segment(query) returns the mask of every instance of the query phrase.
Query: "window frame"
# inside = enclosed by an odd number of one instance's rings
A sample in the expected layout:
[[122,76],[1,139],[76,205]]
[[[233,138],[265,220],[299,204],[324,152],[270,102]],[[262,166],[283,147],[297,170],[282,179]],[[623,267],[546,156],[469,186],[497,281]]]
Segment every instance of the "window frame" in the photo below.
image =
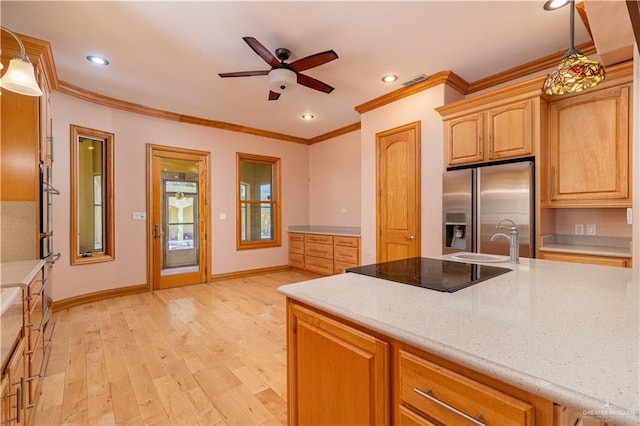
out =
[[[280,168],[281,158],[260,155],[236,152],[236,250],[259,249],[273,247],[280,247],[282,243],[281,216],[281,172]],[[241,162],[248,162],[266,164],[270,164],[272,168],[272,177],[271,200],[253,200],[241,199],[241,187],[244,183],[241,174]],[[272,235],[272,239],[263,241],[242,241],[242,208],[243,204],[271,204],[273,211],[273,220],[271,228]]]
[[[115,260],[115,241],[114,174],[114,156],[115,135],[113,133],[70,124],[71,162],[70,202],[71,206],[70,222],[70,265],[78,265],[105,262]],[[102,252],[84,256],[79,253],[78,238],[78,224],[79,214],[78,210],[79,184],[79,137],[101,140],[103,144],[103,171],[102,175],[103,215],[104,225],[102,239]]]

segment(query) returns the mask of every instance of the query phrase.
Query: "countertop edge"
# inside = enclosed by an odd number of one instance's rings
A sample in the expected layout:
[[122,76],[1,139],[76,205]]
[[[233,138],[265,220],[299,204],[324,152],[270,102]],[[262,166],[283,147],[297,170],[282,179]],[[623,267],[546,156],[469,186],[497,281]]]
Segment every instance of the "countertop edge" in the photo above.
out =
[[[640,425],[640,413],[634,413],[628,409],[611,405],[607,401],[603,401],[553,383],[547,382],[507,366],[496,363],[427,338],[409,333],[387,324],[383,324],[374,319],[362,317],[357,314],[303,295],[282,286],[277,291],[287,297],[352,322],[373,331],[413,346],[417,348],[449,360],[478,372],[495,378],[505,383],[538,395],[553,402],[581,411],[597,411],[589,416],[618,425]],[[594,407],[602,407],[602,410],[593,410]]]
[[578,254],[599,256],[603,256],[625,258],[631,258],[632,256],[631,251],[622,248],[617,250],[610,248],[591,246],[580,246],[556,244],[542,246],[538,249],[542,252],[550,252],[561,253]]
[[6,270],[6,268],[11,268],[10,277],[6,278],[4,274],[0,279],[0,288],[4,288],[19,287],[23,288],[27,287],[41,269],[45,263],[45,259],[34,259],[34,260],[11,262],[4,262],[0,263],[0,270]]

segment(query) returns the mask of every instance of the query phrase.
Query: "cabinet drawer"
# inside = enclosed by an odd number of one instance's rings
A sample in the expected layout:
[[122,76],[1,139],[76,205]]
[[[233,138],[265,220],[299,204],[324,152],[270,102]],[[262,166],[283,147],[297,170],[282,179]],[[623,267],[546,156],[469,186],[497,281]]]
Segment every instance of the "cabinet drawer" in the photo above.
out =
[[42,278],[42,274],[38,273],[34,279],[31,282],[27,288],[27,295],[26,299],[27,305],[27,310],[31,311],[36,303],[42,303],[36,299],[40,299],[42,294],[44,293],[44,281]]
[[336,236],[334,236],[334,246],[349,247],[358,248],[359,244],[360,238],[356,237]]
[[293,240],[289,242],[289,252],[291,253],[304,255],[304,242],[302,241]]
[[398,422],[399,426],[438,426],[425,418],[413,412],[405,407],[401,405],[398,408]]
[[345,247],[335,246],[334,249],[334,258],[336,261],[349,263],[354,264],[358,264],[358,249],[356,248]]
[[333,245],[320,244],[307,242],[305,245],[305,255],[309,256],[318,257],[326,259],[333,260]]
[[435,420],[448,425],[470,424],[463,416],[474,417],[481,416],[480,420],[487,425],[533,425],[534,419],[534,407],[527,403],[488,386],[404,351],[399,351],[400,399],[409,404]]
[[358,266],[357,264],[347,263],[346,262],[334,261],[334,273],[337,274],[343,273],[346,268],[349,268]]
[[584,255],[554,252],[543,252],[540,257],[541,259],[557,261],[571,262],[578,263],[599,265],[631,268],[631,258],[626,258]]
[[41,325],[43,318],[43,313],[42,298],[38,294],[31,302],[32,307],[29,312],[27,317],[25,318],[25,322],[27,330],[27,334],[30,330],[32,332],[39,329]]
[[296,268],[303,269],[305,265],[304,256],[300,254],[291,254],[290,252],[289,257],[289,266]]
[[309,271],[325,275],[332,275],[334,270],[334,264],[333,260],[318,258],[317,257],[305,256],[305,269]]
[[307,243],[328,244],[333,244],[333,241],[334,237],[330,235],[310,234],[305,234],[305,242]]
[[304,235],[306,234],[298,233],[289,233],[289,240],[291,244],[291,241],[297,241],[304,242]]

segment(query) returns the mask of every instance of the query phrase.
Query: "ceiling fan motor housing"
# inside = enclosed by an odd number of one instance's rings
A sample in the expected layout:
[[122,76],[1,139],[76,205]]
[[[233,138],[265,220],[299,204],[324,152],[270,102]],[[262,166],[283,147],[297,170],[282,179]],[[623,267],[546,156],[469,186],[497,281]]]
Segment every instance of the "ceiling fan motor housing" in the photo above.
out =
[[269,89],[274,92],[279,93],[284,93],[292,90],[296,85],[297,80],[297,76],[295,72],[289,69],[285,68],[273,68],[268,74]]

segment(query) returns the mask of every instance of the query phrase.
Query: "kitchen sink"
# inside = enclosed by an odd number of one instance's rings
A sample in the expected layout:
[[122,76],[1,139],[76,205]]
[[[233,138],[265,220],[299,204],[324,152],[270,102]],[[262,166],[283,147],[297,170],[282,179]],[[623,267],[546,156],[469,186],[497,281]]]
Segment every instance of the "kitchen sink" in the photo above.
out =
[[488,263],[499,263],[508,261],[508,256],[503,256],[490,254],[476,253],[466,252],[462,252],[451,255],[451,259],[471,262]]

